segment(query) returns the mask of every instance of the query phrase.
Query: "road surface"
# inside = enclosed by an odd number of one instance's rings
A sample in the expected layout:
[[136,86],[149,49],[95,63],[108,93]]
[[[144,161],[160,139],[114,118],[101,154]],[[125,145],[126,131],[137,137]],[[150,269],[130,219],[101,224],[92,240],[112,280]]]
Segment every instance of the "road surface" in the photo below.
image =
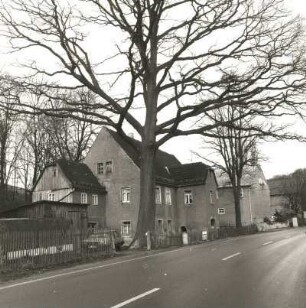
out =
[[37,276],[13,283],[0,285],[0,307],[23,308],[104,308],[117,308],[121,307],[132,308],[152,307],[177,308],[181,307],[188,308],[198,307],[205,308],[262,308],[271,307],[284,308],[288,307],[297,308],[306,308],[306,238],[305,229],[291,229],[282,231],[234,238],[181,248],[170,251],[164,251],[149,255],[145,253],[132,256],[127,256],[85,266],[81,266]]

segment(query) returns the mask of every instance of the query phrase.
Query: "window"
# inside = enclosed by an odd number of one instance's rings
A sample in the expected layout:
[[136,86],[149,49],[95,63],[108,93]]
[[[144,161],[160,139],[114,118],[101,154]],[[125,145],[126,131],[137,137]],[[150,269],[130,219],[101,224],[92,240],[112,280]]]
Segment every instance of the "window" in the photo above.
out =
[[215,193],[216,199],[219,199],[218,190],[216,190]]
[[166,205],[171,205],[172,203],[171,194],[171,190],[168,188],[166,188],[165,191],[165,201]]
[[161,204],[161,187],[157,186],[155,188],[155,203],[157,204]]
[[210,190],[210,204],[213,204],[213,192],[214,191]]
[[130,236],[131,234],[131,221],[122,221],[121,228],[121,235],[124,236]]
[[157,222],[157,232],[158,234],[162,234],[163,232],[163,220],[162,219],[158,219]]
[[218,214],[220,215],[225,214],[225,209],[223,208],[218,208]]
[[113,166],[112,161],[107,161],[105,164],[106,173],[112,173],[113,169]]
[[190,190],[186,190],[184,193],[184,201],[186,205],[189,205],[193,203],[193,198],[192,191]]
[[87,193],[81,193],[81,204],[87,204]]
[[172,233],[173,229],[172,231],[172,220],[167,220],[167,231],[168,233]]
[[240,190],[240,197],[243,198],[244,196],[244,192],[242,187]]
[[88,227],[89,231],[93,232],[96,228],[97,227],[97,223],[93,222],[89,222],[88,225]]
[[55,201],[55,197],[54,193],[48,193],[48,200],[51,201]]
[[57,175],[57,169],[55,166],[53,169],[53,176],[56,177]]
[[103,174],[104,172],[104,164],[102,162],[98,162],[97,165],[97,174]]
[[98,205],[98,195],[94,194],[92,196],[92,204],[94,205]]
[[121,188],[121,202],[124,203],[130,203],[131,192],[131,188],[129,187],[125,187]]

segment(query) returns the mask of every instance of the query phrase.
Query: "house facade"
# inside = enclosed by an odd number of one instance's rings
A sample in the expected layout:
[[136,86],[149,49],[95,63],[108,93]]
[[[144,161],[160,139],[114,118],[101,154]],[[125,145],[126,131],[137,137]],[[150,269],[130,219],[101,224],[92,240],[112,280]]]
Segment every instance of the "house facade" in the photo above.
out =
[[[156,154],[155,170],[156,174],[155,200],[156,212],[155,222],[157,234],[179,234],[185,230],[193,232],[214,228],[218,226],[217,205],[217,184],[214,172],[210,167],[202,163],[188,164],[181,164],[174,156],[162,151],[158,150]],[[100,184],[104,186],[107,192],[106,197],[106,207],[105,214],[107,226],[120,231],[127,241],[132,238],[136,229],[140,198],[140,169],[139,142],[131,138],[128,141],[113,131],[103,128],[97,137],[84,162],[97,178]]]
[[53,164],[46,167],[39,178],[33,190],[32,199],[33,203],[44,201],[48,201],[56,203],[83,205],[85,209],[87,206],[88,224],[89,227],[106,227],[105,214],[105,201],[106,189],[97,180],[89,168],[84,164],[61,159]]
[[[271,217],[273,210],[271,206],[270,195],[270,190],[262,170],[259,165],[248,167],[243,175],[242,182],[242,186],[240,196],[240,204],[242,225],[248,225],[263,222],[265,217]],[[235,206],[232,187],[227,177],[221,176],[218,177],[219,187],[219,191],[218,214],[221,227],[222,226],[235,226]]]

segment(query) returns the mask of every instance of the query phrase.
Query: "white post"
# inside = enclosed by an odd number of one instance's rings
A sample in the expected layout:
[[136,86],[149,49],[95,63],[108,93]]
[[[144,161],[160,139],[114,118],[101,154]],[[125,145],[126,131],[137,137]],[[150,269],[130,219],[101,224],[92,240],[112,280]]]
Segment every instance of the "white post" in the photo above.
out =
[[150,231],[148,231],[146,232],[147,240],[147,250],[151,250],[151,240]]

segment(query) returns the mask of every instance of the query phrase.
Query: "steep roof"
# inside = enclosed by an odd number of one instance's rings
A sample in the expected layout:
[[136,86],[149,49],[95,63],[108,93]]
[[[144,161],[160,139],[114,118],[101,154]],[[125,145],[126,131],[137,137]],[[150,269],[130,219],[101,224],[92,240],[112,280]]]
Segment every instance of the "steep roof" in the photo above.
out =
[[213,169],[211,167],[204,164],[205,163],[198,162],[196,163],[184,164],[180,166],[171,168],[169,170],[171,177],[173,178],[176,185],[192,185],[205,184],[207,177],[208,171]]
[[[132,138],[128,137],[126,139],[122,137],[114,131],[107,129],[114,139],[133,161],[139,168],[140,164],[140,142]],[[170,179],[171,178],[167,170],[167,168],[177,167],[181,165],[178,159],[173,155],[157,149],[155,167],[156,176]]]
[[[200,162],[196,163],[185,164],[181,164],[177,158],[173,155],[163,151],[157,149],[155,167],[156,177],[156,181],[160,183],[177,186],[205,184],[207,178],[208,170],[212,170],[212,168]],[[140,164],[140,142],[127,136],[127,140],[122,137],[117,133],[111,130],[107,129],[108,131],[114,139],[133,161],[139,168]]]
[[82,190],[88,190],[97,192],[102,193],[106,193],[105,187],[101,186],[97,179],[87,165],[83,163],[65,160],[66,159],[61,159],[56,162],[60,167],[65,175],[72,184],[75,189]]

